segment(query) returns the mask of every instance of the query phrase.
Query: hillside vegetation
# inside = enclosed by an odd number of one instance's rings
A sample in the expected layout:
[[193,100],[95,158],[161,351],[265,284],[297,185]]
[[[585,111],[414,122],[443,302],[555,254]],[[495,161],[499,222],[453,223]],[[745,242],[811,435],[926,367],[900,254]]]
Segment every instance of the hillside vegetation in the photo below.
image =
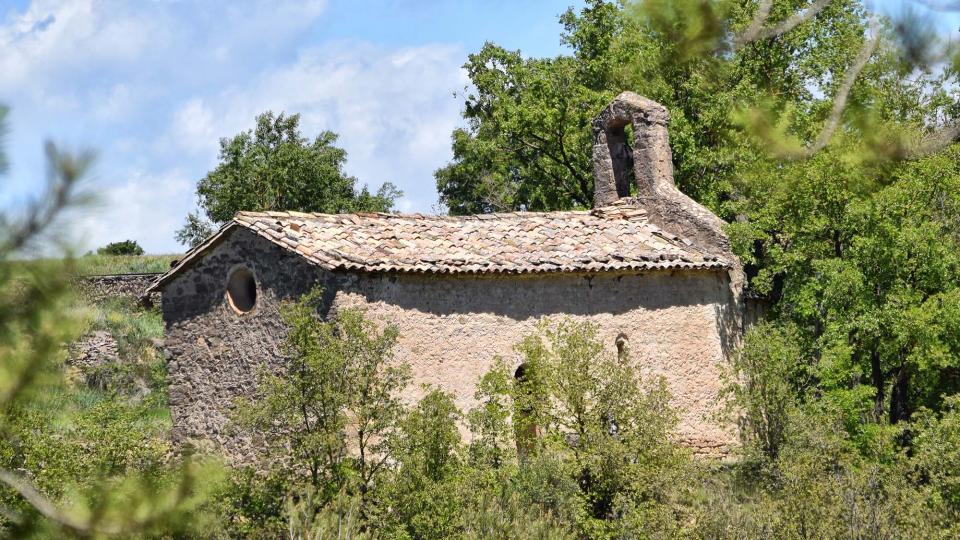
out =
[[180,258],[180,254],[142,255],[107,255],[89,254],[76,259],[76,274],[83,276],[88,276],[131,273],[149,273],[164,272],[170,269],[171,262]]
[[[246,430],[264,441],[260,468],[226,466],[202,447],[172,448],[163,358],[154,345],[162,330],[158,313],[119,299],[94,307],[77,300],[73,285],[81,260],[0,264],[0,534],[15,537],[226,538],[686,538],[883,539],[960,537],[960,157],[957,84],[960,53],[917,18],[877,19],[858,0],[642,0],[620,3],[592,0],[560,16],[569,55],[532,59],[489,42],[464,65],[472,86],[463,94],[465,127],[452,133],[453,161],[435,172],[439,193],[452,213],[578,208],[592,201],[590,120],[616,93],[630,89],[665,104],[671,111],[671,142],[678,186],[724,218],[753,290],[771,304],[765,321],[748,330],[726,373],[727,420],[740,426],[741,444],[729,462],[698,460],[670,439],[676,416],[661,380],[640,378],[628,356],[604,351],[593,327],[559,318],[545,321],[515,346],[527,367],[518,379],[500,363],[476,383],[477,408],[458,411],[451,396],[434,388],[417,404],[400,403],[395,392],[409,383],[408,369],[392,356],[399,330],[370,323],[362,312],[344,310],[328,321],[316,317],[321,290],[283,307],[289,364],[285,374],[262,370],[253,397],[235,402],[229,430]],[[91,156],[63,154],[50,144],[51,196],[1,220],[0,261],[10,261],[35,244],[73,199]],[[91,258],[86,273],[150,267]],[[74,348],[91,339],[116,353],[84,357]],[[231,175],[230,185],[255,186],[256,175]]]
[[148,255],[108,255],[88,254],[80,257],[65,259],[18,259],[10,261],[4,261],[4,265],[19,270],[28,270],[32,268],[41,268],[53,265],[62,267],[67,273],[77,276],[93,276],[119,274],[144,273],[161,273],[170,269],[172,261],[178,260],[182,255],[176,254]]

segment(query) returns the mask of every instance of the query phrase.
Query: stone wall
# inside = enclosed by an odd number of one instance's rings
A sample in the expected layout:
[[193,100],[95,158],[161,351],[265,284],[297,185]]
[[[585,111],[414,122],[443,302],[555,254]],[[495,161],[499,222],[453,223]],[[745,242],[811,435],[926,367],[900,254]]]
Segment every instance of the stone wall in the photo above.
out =
[[[264,363],[274,368],[282,366],[282,343],[287,333],[279,315],[280,302],[297,296],[311,287],[318,275],[318,270],[303,259],[266,241],[245,229],[237,228],[197,262],[164,287],[162,293],[162,309],[165,326],[164,353],[168,360],[169,398],[174,427],[173,435],[176,442],[204,445],[211,442],[231,457],[242,457],[250,453],[250,440],[226,434],[229,410],[238,396],[250,396],[255,386],[259,367]],[[254,273],[257,284],[256,306],[249,313],[239,314],[230,307],[225,296],[228,275],[239,265],[244,265]]]
[[67,346],[68,352],[67,365],[74,367],[81,371],[86,371],[115,362],[119,359],[119,348],[116,339],[107,331],[98,330],[84,336]]
[[616,353],[616,339],[621,333],[627,337],[631,354],[645,377],[664,377],[679,413],[678,439],[702,455],[724,455],[735,441],[735,433],[716,422],[723,367],[731,333],[722,325],[730,291],[726,274],[717,272],[659,272],[650,273],[581,275],[560,274],[535,276],[471,277],[355,274],[343,276],[331,310],[358,306],[379,324],[396,324],[401,332],[395,356],[412,364],[413,380],[405,397],[412,402],[423,396],[425,384],[451,392],[462,411],[474,406],[475,385],[499,355],[515,370],[522,361],[513,348],[544,317],[555,319],[566,317],[597,324],[600,338],[611,355]]
[[[319,281],[326,286],[329,310],[360,306],[378,324],[397,324],[401,332],[396,358],[411,364],[414,380],[404,397],[412,403],[423,394],[422,384],[437,386],[453,393],[461,409],[472,407],[475,384],[499,355],[516,367],[520,362],[512,347],[543,317],[569,317],[598,324],[601,338],[613,354],[617,334],[626,334],[631,352],[646,376],[665,376],[682,417],[677,436],[701,454],[723,455],[734,440],[734,433],[711,418],[718,406],[721,370],[734,332],[728,324],[731,288],[725,272],[658,272],[625,274],[474,277],[396,274],[329,273],[239,227],[212,248],[203,258],[164,287],[162,304],[166,330],[166,348],[175,439],[179,442],[209,443],[236,461],[251,457],[251,440],[227,433],[229,411],[236,397],[253,393],[259,367],[263,362],[275,369],[282,367],[284,330],[278,308],[282,300],[293,299]],[[224,299],[228,274],[239,265],[246,265],[257,277],[258,295],[255,309],[238,315]]]
[[[122,274],[91,276],[85,276],[77,278],[78,284],[82,293],[86,298],[95,303],[101,302],[106,299],[117,297],[126,297],[139,300],[145,289],[162,273],[138,273],[136,274]],[[155,294],[151,296],[151,300],[157,301],[159,297]]]

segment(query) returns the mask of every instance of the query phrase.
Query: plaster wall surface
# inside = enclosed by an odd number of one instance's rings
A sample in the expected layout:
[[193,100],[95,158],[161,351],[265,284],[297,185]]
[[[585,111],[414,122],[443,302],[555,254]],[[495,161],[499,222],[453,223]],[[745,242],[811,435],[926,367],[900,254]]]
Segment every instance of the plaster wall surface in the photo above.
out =
[[727,274],[719,272],[658,272],[639,274],[550,275],[532,276],[476,277],[352,274],[341,277],[331,311],[347,307],[359,307],[378,324],[396,324],[401,332],[395,357],[411,364],[413,379],[405,397],[414,402],[424,394],[424,385],[438,387],[453,394],[462,411],[474,406],[475,385],[499,355],[515,369],[522,361],[513,348],[543,317],[572,319],[597,324],[599,336],[610,354],[616,354],[616,337],[626,334],[631,355],[645,377],[664,377],[680,416],[677,437],[700,455],[724,455],[735,440],[735,434],[717,420],[722,369],[726,362],[729,331],[725,326],[730,292]]

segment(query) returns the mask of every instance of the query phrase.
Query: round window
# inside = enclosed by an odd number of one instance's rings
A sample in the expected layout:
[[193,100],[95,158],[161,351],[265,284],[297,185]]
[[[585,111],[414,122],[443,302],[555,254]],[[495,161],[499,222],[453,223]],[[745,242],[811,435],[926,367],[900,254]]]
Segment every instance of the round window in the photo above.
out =
[[228,279],[227,290],[227,298],[232,308],[239,313],[246,313],[253,309],[256,303],[257,292],[256,283],[253,273],[249,269],[243,268],[238,268],[231,273]]

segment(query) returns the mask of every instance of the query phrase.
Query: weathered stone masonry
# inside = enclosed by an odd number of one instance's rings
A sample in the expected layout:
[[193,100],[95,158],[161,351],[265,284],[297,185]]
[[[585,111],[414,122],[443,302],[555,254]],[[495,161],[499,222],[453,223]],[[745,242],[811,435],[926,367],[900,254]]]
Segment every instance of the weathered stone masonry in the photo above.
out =
[[[238,396],[251,395],[262,363],[277,369],[283,365],[282,344],[287,332],[279,314],[280,301],[293,299],[311,288],[318,278],[318,269],[301,258],[264,241],[247,231],[237,230],[209,253],[191,272],[181,274],[164,289],[161,306],[165,324],[165,353],[168,358],[169,397],[174,424],[174,440],[204,444],[204,439],[214,442],[231,456],[238,456],[249,450],[245,439],[228,437],[224,433],[228,412]],[[226,277],[237,264],[253,270],[259,290],[256,305],[249,313],[238,314],[228,304],[225,295]]]
[[[142,298],[146,290],[162,273],[136,273],[134,274],[119,274],[105,275],[83,276],[76,279],[80,290],[86,299],[94,303],[99,303],[110,298],[121,297],[133,299],[138,299]],[[148,300],[156,300],[158,297],[155,292]]]
[[[239,461],[251,458],[257,448],[247,437],[227,430],[229,410],[237,397],[253,393],[260,365],[282,370],[285,329],[279,314],[280,301],[295,299],[319,283],[325,287],[325,315],[345,307],[360,307],[377,324],[396,324],[401,332],[395,358],[411,365],[414,379],[403,397],[412,402],[421,397],[425,383],[451,392],[462,409],[471,408],[476,383],[498,356],[519,366],[513,347],[542,317],[565,317],[597,324],[604,344],[614,354],[617,335],[626,335],[633,358],[646,376],[664,376],[681,415],[677,437],[703,455],[723,455],[735,441],[735,429],[717,421],[722,371],[741,333],[743,275],[717,217],[679,192],[673,184],[665,109],[639,96],[623,93],[595,121],[595,171],[598,201],[594,212],[515,213],[465,218],[382,214],[327,215],[290,212],[240,213],[230,224],[190,253],[150,289],[162,292],[175,440],[210,446]],[[245,312],[227,299],[228,280],[237,269],[252,271],[253,308]],[[637,140],[631,150],[620,135],[627,122],[633,122]],[[632,167],[639,197],[629,199],[624,171]]]
[[[233,457],[243,457],[249,450],[244,439],[237,439],[224,430],[231,405],[239,395],[251,396],[261,363],[277,368],[283,365],[282,343],[286,333],[279,314],[280,301],[293,299],[319,282],[327,288],[331,313],[343,307],[359,307],[379,325],[396,324],[401,332],[396,357],[410,364],[414,378],[405,397],[412,402],[422,396],[424,384],[438,387],[454,394],[459,408],[473,407],[475,385],[498,356],[518,367],[520,360],[512,347],[544,317],[567,317],[597,324],[604,344],[613,352],[617,335],[626,334],[633,356],[647,376],[665,376],[682,417],[677,436],[703,454],[722,453],[732,441],[732,434],[710,417],[716,410],[725,346],[721,312],[730,300],[727,273],[711,271],[665,271],[513,277],[433,276],[375,273],[331,273],[311,265],[246,230],[237,229],[189,272],[180,275],[164,289],[162,304],[166,328],[166,351],[169,356],[170,399],[177,440],[197,442],[207,439]],[[257,275],[257,306],[249,313],[237,314],[225,300],[225,284],[231,268],[246,264]]]

